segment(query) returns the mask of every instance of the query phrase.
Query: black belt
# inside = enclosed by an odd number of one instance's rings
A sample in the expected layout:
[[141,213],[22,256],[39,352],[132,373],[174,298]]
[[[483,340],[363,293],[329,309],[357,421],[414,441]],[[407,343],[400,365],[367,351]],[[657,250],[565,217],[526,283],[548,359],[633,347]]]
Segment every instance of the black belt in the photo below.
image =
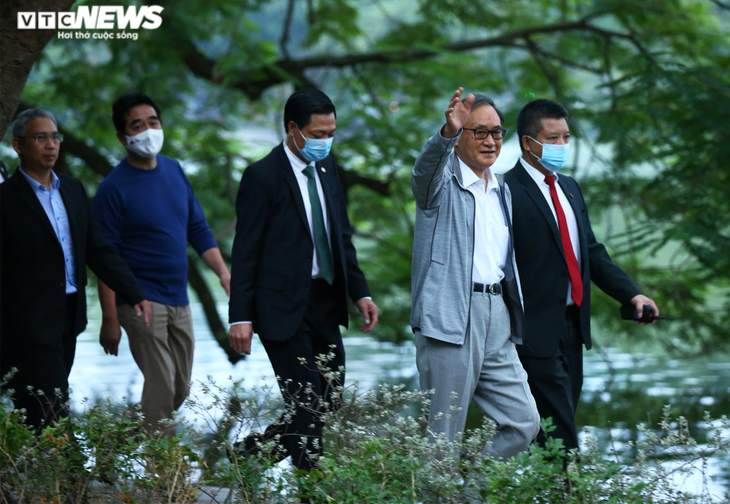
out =
[[498,283],[494,283],[490,285],[482,284],[474,281],[473,286],[473,291],[478,292],[484,293],[488,293],[494,295],[502,295],[502,286]]

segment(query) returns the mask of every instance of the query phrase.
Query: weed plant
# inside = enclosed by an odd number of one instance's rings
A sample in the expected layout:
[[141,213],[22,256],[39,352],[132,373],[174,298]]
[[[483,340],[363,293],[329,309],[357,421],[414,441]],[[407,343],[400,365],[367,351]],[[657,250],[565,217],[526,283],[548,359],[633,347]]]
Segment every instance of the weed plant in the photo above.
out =
[[[687,494],[674,485],[676,474],[695,474],[707,483],[709,458],[729,455],[730,425],[726,416],[715,420],[706,415],[707,439],[701,446],[690,436],[688,422],[682,417],[673,418],[667,406],[658,426],[638,425],[638,440],[612,444],[608,452],[602,451],[590,435],[581,451],[566,453],[560,441],[550,439],[546,447],[532,446],[529,452],[508,460],[497,460],[481,454],[496,430],[490,419],[453,442],[427,430],[428,392],[407,390],[404,385],[381,385],[371,390],[360,390],[357,383],[339,391],[338,408],[329,408],[321,415],[325,425],[324,452],[315,470],[302,473],[285,462],[275,464],[276,439],[261,446],[261,452],[255,457],[225,457],[235,441],[259,431],[284,411],[289,418],[294,413],[278,400],[278,387],[266,385],[245,389],[241,380],[222,386],[209,379],[184,406],[194,412],[195,424],[177,419],[177,437],[147,432],[141,412],[108,400],[85,406],[85,411],[44,429],[38,437],[23,424],[23,411],[14,410],[9,400],[0,398],[0,483],[2,503],[188,503],[197,501],[273,504],[297,503],[304,497],[317,504],[509,503],[552,504],[624,503],[629,504],[730,502],[730,495],[711,495],[706,484],[698,495]],[[549,421],[542,428],[551,431]]]

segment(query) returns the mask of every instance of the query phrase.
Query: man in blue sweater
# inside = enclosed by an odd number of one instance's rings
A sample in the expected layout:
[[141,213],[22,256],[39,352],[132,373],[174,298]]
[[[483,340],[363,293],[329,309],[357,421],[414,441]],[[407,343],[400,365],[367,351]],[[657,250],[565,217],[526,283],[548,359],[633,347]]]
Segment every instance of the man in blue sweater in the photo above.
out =
[[208,225],[205,216],[178,161],[159,154],[164,138],[159,108],[151,98],[139,93],[130,93],[119,98],[113,105],[113,119],[118,138],[127,150],[127,155],[100,185],[94,200],[94,210],[102,232],[129,266],[152,304],[152,318],[148,327],[144,327],[108,286],[99,280],[99,295],[103,314],[100,341],[106,352],[116,356],[121,335],[120,325],[127,331],[131,351],[145,378],[141,406],[152,431],[160,429],[170,435],[174,434],[173,426],[159,426],[161,420],[171,418],[173,412],[180,407],[189,392],[193,358],[194,342],[193,328],[187,292],[188,242],[218,276],[225,291],[230,295],[230,275]]

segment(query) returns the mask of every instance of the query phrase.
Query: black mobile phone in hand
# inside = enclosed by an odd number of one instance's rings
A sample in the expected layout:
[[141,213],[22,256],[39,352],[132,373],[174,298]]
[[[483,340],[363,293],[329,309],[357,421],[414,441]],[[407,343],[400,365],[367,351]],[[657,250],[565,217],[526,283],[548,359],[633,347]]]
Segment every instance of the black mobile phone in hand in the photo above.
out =
[[640,319],[634,305],[623,305],[620,309],[621,319],[648,323],[657,320],[673,320],[673,318],[654,315],[654,309],[649,305],[644,305],[642,316]]

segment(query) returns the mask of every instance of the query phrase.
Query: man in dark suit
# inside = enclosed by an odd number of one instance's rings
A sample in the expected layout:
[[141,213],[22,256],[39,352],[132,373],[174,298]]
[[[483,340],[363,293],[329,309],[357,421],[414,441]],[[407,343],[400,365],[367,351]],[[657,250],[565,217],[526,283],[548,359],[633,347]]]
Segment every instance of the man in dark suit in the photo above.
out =
[[12,397],[16,408],[27,408],[26,422],[39,430],[59,417],[68,415],[68,378],[74,359],[77,335],[83,331],[87,323],[85,289],[87,283],[86,266],[117,291],[149,321],[149,304],[130,270],[97,229],[83,185],[78,179],[65,175],[56,175],[53,170],[63,136],[58,132],[53,114],[42,109],[30,109],[19,114],[13,124],[13,147],[20,159],[20,166],[6,182],[0,185],[0,372],[3,376],[14,367],[18,370],[8,385],[15,391]]
[[[338,325],[348,325],[347,296],[352,299],[364,317],[363,332],[369,332],[378,321],[378,309],[370,298],[366,279],[357,262],[348,215],[335,161],[329,153],[336,129],[335,107],[325,93],[308,87],[296,92],[286,102],[284,117],[287,138],[264,158],[248,167],[242,177],[236,203],[238,221],[232,253],[232,271],[229,338],[233,349],[250,354],[253,331],[257,332],[278,377],[285,401],[295,405],[295,415],[288,425],[283,418],[270,426],[263,435],[253,434],[245,440],[241,449],[244,455],[256,453],[260,443],[279,435],[284,455],[290,455],[296,468],[310,470],[316,463],[306,453],[321,453],[322,424],[318,414],[308,411],[306,403],[315,398],[314,409],[323,410],[322,402],[335,403],[334,388],[344,383],[344,373],[330,382],[318,371],[316,356],[331,354],[325,368],[335,372],[345,364],[345,353]],[[303,390],[306,383],[312,383],[312,398]],[[303,435],[306,439],[306,451],[299,443]]]
[[[505,180],[512,192],[513,217],[516,259],[520,274],[525,308],[527,345],[517,347],[542,419],[551,417],[556,429],[549,435],[562,439],[566,449],[579,447],[574,418],[583,382],[582,344],[591,349],[590,322],[590,286],[592,282],[622,304],[633,304],[640,317],[646,304],[659,311],[654,301],[643,295],[625,272],[612,261],[605,248],[594,236],[581,190],[575,180],[562,173],[558,178],[557,171],[567,163],[570,133],[565,108],[549,100],[540,99],[527,104],[518,115],[517,129],[522,155],[514,168],[505,174]],[[545,443],[545,434],[541,433],[537,440]]]

